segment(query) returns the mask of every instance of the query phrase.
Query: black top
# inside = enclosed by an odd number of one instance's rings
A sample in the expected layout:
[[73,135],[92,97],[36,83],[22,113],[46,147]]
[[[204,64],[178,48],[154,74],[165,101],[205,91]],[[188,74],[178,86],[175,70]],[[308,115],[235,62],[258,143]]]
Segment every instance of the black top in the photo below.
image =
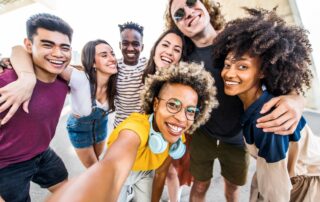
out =
[[188,55],[187,60],[193,62],[204,62],[205,69],[211,73],[215,80],[215,85],[217,88],[217,97],[219,104],[218,108],[214,109],[213,110],[210,118],[206,124],[198,129],[207,134],[224,142],[232,144],[240,145],[244,145],[241,126],[240,122],[241,116],[243,112],[243,106],[241,100],[236,96],[229,96],[224,93],[224,84],[221,75],[221,69],[215,68],[213,64],[212,57],[212,52],[213,46],[211,45],[206,47],[200,48],[195,47],[192,53]]

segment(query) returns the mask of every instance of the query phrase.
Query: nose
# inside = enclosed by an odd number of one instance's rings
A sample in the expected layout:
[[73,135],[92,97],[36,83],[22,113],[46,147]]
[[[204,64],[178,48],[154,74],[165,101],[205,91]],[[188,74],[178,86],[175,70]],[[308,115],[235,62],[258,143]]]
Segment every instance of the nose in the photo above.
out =
[[184,7],[185,15],[186,19],[187,19],[192,17],[192,14],[194,10],[194,9],[192,6],[191,8],[187,6]]
[[165,52],[167,53],[165,54],[169,54],[167,55],[171,56],[173,55],[173,50],[174,52],[173,48],[169,47],[170,48],[167,48]]
[[232,65],[229,69],[224,69],[225,74],[224,72],[225,77],[230,78],[232,78],[236,76],[236,71],[234,67],[233,69]]
[[63,55],[61,50],[60,47],[54,47],[52,51],[52,55],[56,57],[62,57]]
[[134,47],[130,42],[127,47],[127,50],[134,50]]
[[185,109],[183,109],[185,108],[181,109],[178,113],[174,114],[174,117],[180,122],[188,121],[187,120],[185,112]]

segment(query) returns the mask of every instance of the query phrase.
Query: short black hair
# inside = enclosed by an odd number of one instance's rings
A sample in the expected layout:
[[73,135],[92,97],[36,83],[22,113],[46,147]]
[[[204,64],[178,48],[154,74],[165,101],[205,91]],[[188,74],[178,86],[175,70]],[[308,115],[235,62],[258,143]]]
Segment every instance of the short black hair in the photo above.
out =
[[46,13],[40,13],[33,15],[27,20],[26,24],[27,36],[29,40],[33,41],[33,37],[36,33],[38,28],[43,28],[47,30],[60,32],[68,36],[68,37],[71,43],[72,39],[73,30],[69,24],[62,19],[54,15]]
[[120,30],[120,34],[121,33],[126,29],[133,29],[140,33],[142,37],[143,35],[143,33],[144,27],[138,24],[139,23],[130,22],[132,21],[128,22],[127,22],[121,25],[121,24],[118,25]]
[[225,59],[228,53],[232,52],[236,59],[247,53],[252,57],[259,57],[261,60],[261,71],[264,76],[261,81],[266,87],[268,91],[274,95],[284,95],[294,91],[298,93],[304,93],[304,87],[311,88],[312,73],[309,67],[311,63],[311,45],[308,39],[307,30],[295,25],[289,25],[275,13],[276,7],[271,11],[260,9],[255,9],[243,8],[249,13],[250,17],[241,18],[228,22],[223,30],[215,39],[213,45],[213,64],[218,68],[223,68]]

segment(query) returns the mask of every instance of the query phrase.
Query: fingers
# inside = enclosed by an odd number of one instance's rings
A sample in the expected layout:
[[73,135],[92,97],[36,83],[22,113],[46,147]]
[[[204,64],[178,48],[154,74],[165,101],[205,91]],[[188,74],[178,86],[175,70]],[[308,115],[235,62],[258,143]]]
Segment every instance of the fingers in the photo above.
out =
[[[12,104],[13,103],[9,100],[5,100],[1,99],[0,113],[1,113],[9,108]],[[2,98],[1,96],[0,98]]]
[[28,107],[30,100],[31,99],[27,100],[23,103],[23,107],[22,105],[24,111],[27,113],[29,113]]
[[12,105],[10,109],[6,115],[1,121],[1,125],[3,125],[7,123],[12,117],[18,109],[20,105],[18,104],[14,104],[16,105]]
[[[277,119],[287,113],[288,113],[288,109],[282,105],[281,105],[276,108],[270,113],[258,119],[257,121],[260,125],[261,122],[263,124],[262,128],[267,127],[269,127],[273,125],[273,124],[281,124],[287,120],[277,120],[277,122],[276,123],[274,122],[267,124],[269,125],[264,125],[264,123],[269,122],[270,122]],[[260,126],[259,128],[261,128]]]
[[[264,132],[268,132],[273,133],[280,135],[289,135],[293,134],[298,123],[295,119],[291,119],[285,122],[280,125],[278,124],[270,125],[270,127],[262,127]],[[283,120],[287,120],[287,118],[282,118]]]
[[280,97],[275,97],[273,98],[263,105],[262,109],[261,109],[260,113],[263,114],[269,111],[274,107],[276,107],[276,106],[280,100]]

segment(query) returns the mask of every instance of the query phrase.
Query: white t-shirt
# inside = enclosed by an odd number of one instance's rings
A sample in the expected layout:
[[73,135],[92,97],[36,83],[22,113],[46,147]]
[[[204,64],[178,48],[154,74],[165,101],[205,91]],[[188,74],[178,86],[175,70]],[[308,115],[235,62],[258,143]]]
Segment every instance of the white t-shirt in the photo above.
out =
[[[73,68],[70,79],[69,84],[70,89],[71,109],[71,113],[81,117],[90,115],[92,109],[92,105],[90,88],[90,84],[88,79],[84,71],[79,70],[75,68]],[[96,100],[96,106],[105,110],[108,110],[109,106],[108,107],[108,102],[103,103],[103,104]]]

